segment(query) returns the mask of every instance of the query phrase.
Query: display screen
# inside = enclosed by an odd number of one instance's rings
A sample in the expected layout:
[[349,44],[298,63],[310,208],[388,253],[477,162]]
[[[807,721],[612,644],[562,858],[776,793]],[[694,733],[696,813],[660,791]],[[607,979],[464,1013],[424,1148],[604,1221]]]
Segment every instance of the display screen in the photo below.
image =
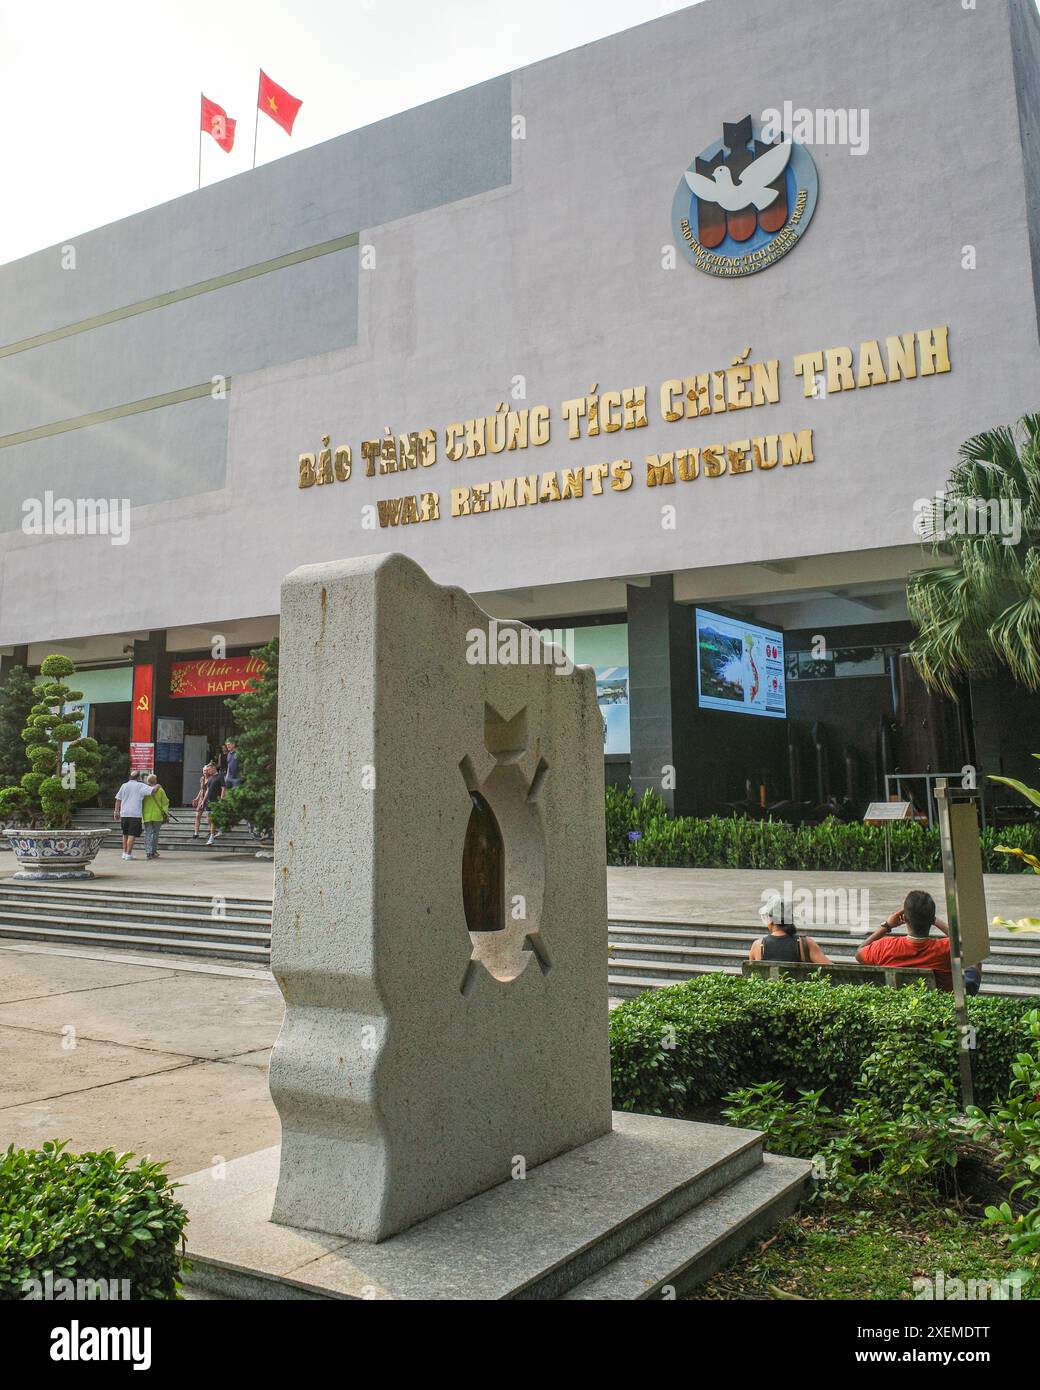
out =
[[700,708],[779,718],[786,718],[784,645],[782,632],[697,608],[695,612],[695,634],[697,657],[698,703]]

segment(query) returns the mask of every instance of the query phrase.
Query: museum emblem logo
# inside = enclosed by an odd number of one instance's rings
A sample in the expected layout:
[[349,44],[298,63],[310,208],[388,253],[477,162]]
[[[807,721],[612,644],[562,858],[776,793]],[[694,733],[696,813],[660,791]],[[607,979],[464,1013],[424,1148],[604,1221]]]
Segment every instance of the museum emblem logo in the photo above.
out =
[[723,124],[723,143],[714,142],[697,156],[680,179],[673,203],[673,229],[688,258],[700,271],[720,277],[741,277],[766,269],[790,251],[805,231],[814,212],[818,194],[818,178],[815,165],[806,147],[783,134],[770,141],[748,116],[737,122]]

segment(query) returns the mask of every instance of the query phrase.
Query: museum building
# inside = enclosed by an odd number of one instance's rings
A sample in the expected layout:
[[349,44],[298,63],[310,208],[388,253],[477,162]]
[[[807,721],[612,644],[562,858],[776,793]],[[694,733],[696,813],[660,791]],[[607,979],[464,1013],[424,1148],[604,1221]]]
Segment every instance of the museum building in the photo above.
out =
[[[908,660],[907,574],[934,562],[918,531],[922,507],[941,490],[963,440],[1040,408],[1040,24],[1032,0],[996,0],[970,9],[947,0],[710,0],[397,115],[0,267],[0,664],[36,667],[53,650],[76,660],[92,733],[156,769],[175,803],[192,798],[203,760],[234,730],[225,703],[262,669],[252,651],[277,634],[280,580],[301,564],[403,550],[440,583],[464,586],[490,614],[548,629],[564,658],[596,668],[608,780],[659,790],[673,810],[702,813],[745,800],[862,806],[892,790],[885,777],[977,770],[1027,776],[1040,736],[1035,700],[1006,680],[971,681],[956,703],[927,692]],[[512,659],[494,644],[483,659]]]

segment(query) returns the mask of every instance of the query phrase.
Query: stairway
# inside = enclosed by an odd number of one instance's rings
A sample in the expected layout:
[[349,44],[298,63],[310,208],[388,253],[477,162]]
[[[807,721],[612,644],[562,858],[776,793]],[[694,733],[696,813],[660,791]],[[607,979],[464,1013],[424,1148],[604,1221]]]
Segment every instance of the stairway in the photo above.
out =
[[[633,997],[646,990],[673,984],[707,973],[739,974],[752,942],[762,935],[762,926],[745,925],[673,924],[611,921],[608,925],[608,973],[610,996],[617,998]],[[984,968],[981,993],[1019,997],[1040,996],[1040,937],[1014,934],[991,928],[992,950]],[[811,933],[824,952],[835,961],[852,961],[862,936],[829,932],[824,928]]]
[[[177,818],[166,823],[161,831],[160,846],[161,851],[182,851],[205,852],[211,856],[215,849],[205,844],[209,833],[207,821],[203,820],[203,828],[199,839],[193,839],[194,810],[190,808],[173,808],[172,815]],[[221,834],[215,844],[220,853],[247,854],[251,856],[262,850],[270,851],[272,845],[259,842],[244,823]],[[111,808],[79,808],[75,814],[76,826],[87,828],[108,828],[112,833],[108,842],[118,847],[118,824],[113,821]]]
[[9,939],[85,947],[101,946],[136,952],[168,952],[200,958],[252,961],[266,966],[270,958],[271,904],[270,899],[218,898],[201,895],[114,892],[70,886],[0,881],[0,941]]
[[[22,883],[0,880],[0,941],[9,938],[81,946],[107,946],[124,950],[178,953],[202,959],[247,960],[267,966],[270,957],[271,907],[270,899],[110,891],[62,884]],[[713,972],[738,975],[753,941],[763,933],[759,925],[673,924],[611,921],[608,925],[608,985],[611,998],[623,998]],[[1017,935],[993,928],[993,948],[984,970],[982,993],[1018,997],[1040,996],[1040,936]],[[825,952],[835,961],[852,960],[859,938],[821,930],[812,934]]]

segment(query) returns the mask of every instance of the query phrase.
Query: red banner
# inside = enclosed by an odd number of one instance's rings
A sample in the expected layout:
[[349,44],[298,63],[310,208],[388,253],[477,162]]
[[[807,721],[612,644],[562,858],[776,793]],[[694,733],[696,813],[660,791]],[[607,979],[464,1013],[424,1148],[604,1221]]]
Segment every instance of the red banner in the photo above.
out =
[[172,697],[228,696],[240,694],[253,689],[252,680],[259,681],[267,665],[259,658],[249,656],[176,662],[171,664],[170,688],[169,692]]
[[132,710],[131,741],[138,743],[149,743],[152,739],[153,687],[154,667],[149,664],[135,666],[134,671]]

